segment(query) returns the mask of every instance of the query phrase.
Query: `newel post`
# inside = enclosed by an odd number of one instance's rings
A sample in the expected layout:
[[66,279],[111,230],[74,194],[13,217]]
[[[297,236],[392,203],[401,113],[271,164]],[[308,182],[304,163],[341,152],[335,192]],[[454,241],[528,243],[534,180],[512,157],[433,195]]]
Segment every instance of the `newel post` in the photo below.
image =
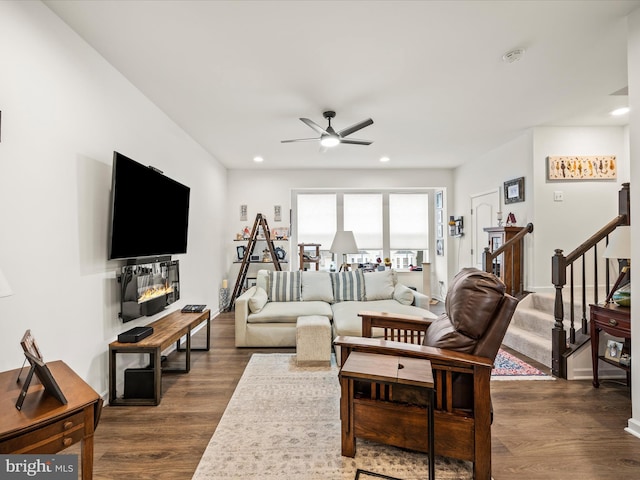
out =
[[564,355],[567,349],[566,340],[566,332],[563,325],[564,313],[562,290],[566,282],[566,258],[564,257],[562,249],[556,249],[552,261],[552,282],[556,288],[555,292],[554,315],[555,321],[552,333],[552,371],[553,375],[561,378],[566,378],[566,365]]

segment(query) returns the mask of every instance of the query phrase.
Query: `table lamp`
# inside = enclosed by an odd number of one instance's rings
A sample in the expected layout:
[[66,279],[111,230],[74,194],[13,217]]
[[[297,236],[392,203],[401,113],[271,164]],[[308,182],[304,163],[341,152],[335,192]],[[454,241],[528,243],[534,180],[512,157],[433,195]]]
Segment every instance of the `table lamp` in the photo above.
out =
[[605,304],[609,304],[612,298],[618,304],[624,306],[630,306],[630,296],[629,283],[618,289],[619,284],[630,269],[631,257],[630,226],[618,226],[609,237],[609,242],[604,252],[603,257],[607,258],[624,259],[628,261],[627,266],[623,267],[614,285],[605,300]]
[[343,255],[343,261],[339,271],[348,270],[349,266],[347,262],[347,253],[358,253],[358,248],[352,231],[338,231],[335,236],[331,245],[330,250],[332,253],[341,254]]
[[4,297],[12,295],[13,293],[1,269],[0,272],[0,297]]

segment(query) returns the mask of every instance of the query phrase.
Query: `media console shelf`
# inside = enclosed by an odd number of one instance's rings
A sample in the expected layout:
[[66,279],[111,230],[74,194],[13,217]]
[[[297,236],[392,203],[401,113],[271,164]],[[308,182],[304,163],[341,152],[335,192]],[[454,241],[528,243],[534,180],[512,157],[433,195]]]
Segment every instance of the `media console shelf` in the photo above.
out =
[[[200,313],[184,313],[177,311],[171,313],[148,325],[153,328],[153,334],[135,343],[112,342],[109,346],[109,405],[159,405],[162,393],[161,372],[189,373],[190,369],[190,351],[208,351],[210,347],[210,310],[207,309]],[[116,388],[117,384],[117,354],[140,353],[149,354],[149,367],[153,373],[153,398],[126,398],[118,397]],[[185,369],[170,369],[161,367],[161,353],[171,346],[176,341],[176,350],[185,352]],[[206,348],[191,348],[191,330],[206,321]],[[182,337],[186,337],[184,350],[180,344]]]

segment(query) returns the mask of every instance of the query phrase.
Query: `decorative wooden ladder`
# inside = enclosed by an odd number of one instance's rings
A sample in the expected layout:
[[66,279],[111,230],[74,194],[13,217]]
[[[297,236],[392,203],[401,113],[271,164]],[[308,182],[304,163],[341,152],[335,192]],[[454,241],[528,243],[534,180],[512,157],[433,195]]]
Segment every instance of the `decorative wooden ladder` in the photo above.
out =
[[[271,256],[272,262],[276,271],[282,271],[280,261],[276,254],[273,242],[266,218],[260,213],[258,213],[255,220],[242,261],[234,289],[229,304],[228,311],[232,310],[235,304],[235,300],[242,294],[243,286],[245,283],[250,263],[250,258],[258,241],[265,241]],[[258,238],[260,231],[260,226],[265,239]]]

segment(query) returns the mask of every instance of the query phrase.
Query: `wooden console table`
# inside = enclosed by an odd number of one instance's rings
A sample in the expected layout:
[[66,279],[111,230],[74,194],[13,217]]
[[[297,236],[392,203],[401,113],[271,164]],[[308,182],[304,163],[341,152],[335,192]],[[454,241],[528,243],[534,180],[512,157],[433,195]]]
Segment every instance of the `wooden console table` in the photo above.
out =
[[371,406],[371,400],[359,400],[354,382],[367,382],[372,384],[372,398],[381,399],[385,394],[374,389],[374,384],[388,385],[401,384],[414,386],[427,390],[429,401],[427,408],[427,424],[429,467],[429,480],[433,480],[435,475],[434,396],[434,381],[430,360],[360,352],[351,352],[342,367],[339,374],[341,389],[340,412],[342,435],[342,456],[354,457],[356,450],[356,435],[375,440],[376,424],[376,415],[394,415],[388,407],[383,406],[377,411]]
[[16,382],[20,369],[0,373],[0,441],[0,454],[54,454],[78,442],[82,442],[81,455],[82,480],[91,480],[93,473],[93,435],[99,420],[102,407],[102,398],[61,360],[47,363],[48,367],[68,402],[65,406],[45,392],[43,386],[33,378],[21,410],[14,408],[28,370],[23,371],[20,384]]
[[[123,343],[116,341],[109,344],[109,399],[110,405],[159,405],[162,393],[161,372],[189,373],[190,369],[190,351],[208,351],[210,347],[210,310],[206,309],[201,313],[183,313],[179,311],[171,313],[148,325],[153,328],[153,334],[135,343]],[[117,354],[138,353],[149,354],[149,366],[153,371],[153,384],[154,398],[118,398],[116,389]],[[161,353],[171,346],[176,341],[176,349],[185,352],[185,365],[184,369],[161,368]],[[191,333],[193,329],[203,322],[206,322],[206,348],[191,348]],[[181,337],[186,337],[184,350],[180,346]]]
[[598,373],[599,359],[626,371],[627,381],[627,385],[630,385],[630,378],[631,368],[614,361],[608,359],[603,356],[599,356],[599,340],[600,330],[616,337],[623,338],[627,350],[630,351],[631,332],[630,329],[630,308],[619,306],[615,304],[600,305],[590,304],[590,326],[593,380],[593,386],[599,388]]

